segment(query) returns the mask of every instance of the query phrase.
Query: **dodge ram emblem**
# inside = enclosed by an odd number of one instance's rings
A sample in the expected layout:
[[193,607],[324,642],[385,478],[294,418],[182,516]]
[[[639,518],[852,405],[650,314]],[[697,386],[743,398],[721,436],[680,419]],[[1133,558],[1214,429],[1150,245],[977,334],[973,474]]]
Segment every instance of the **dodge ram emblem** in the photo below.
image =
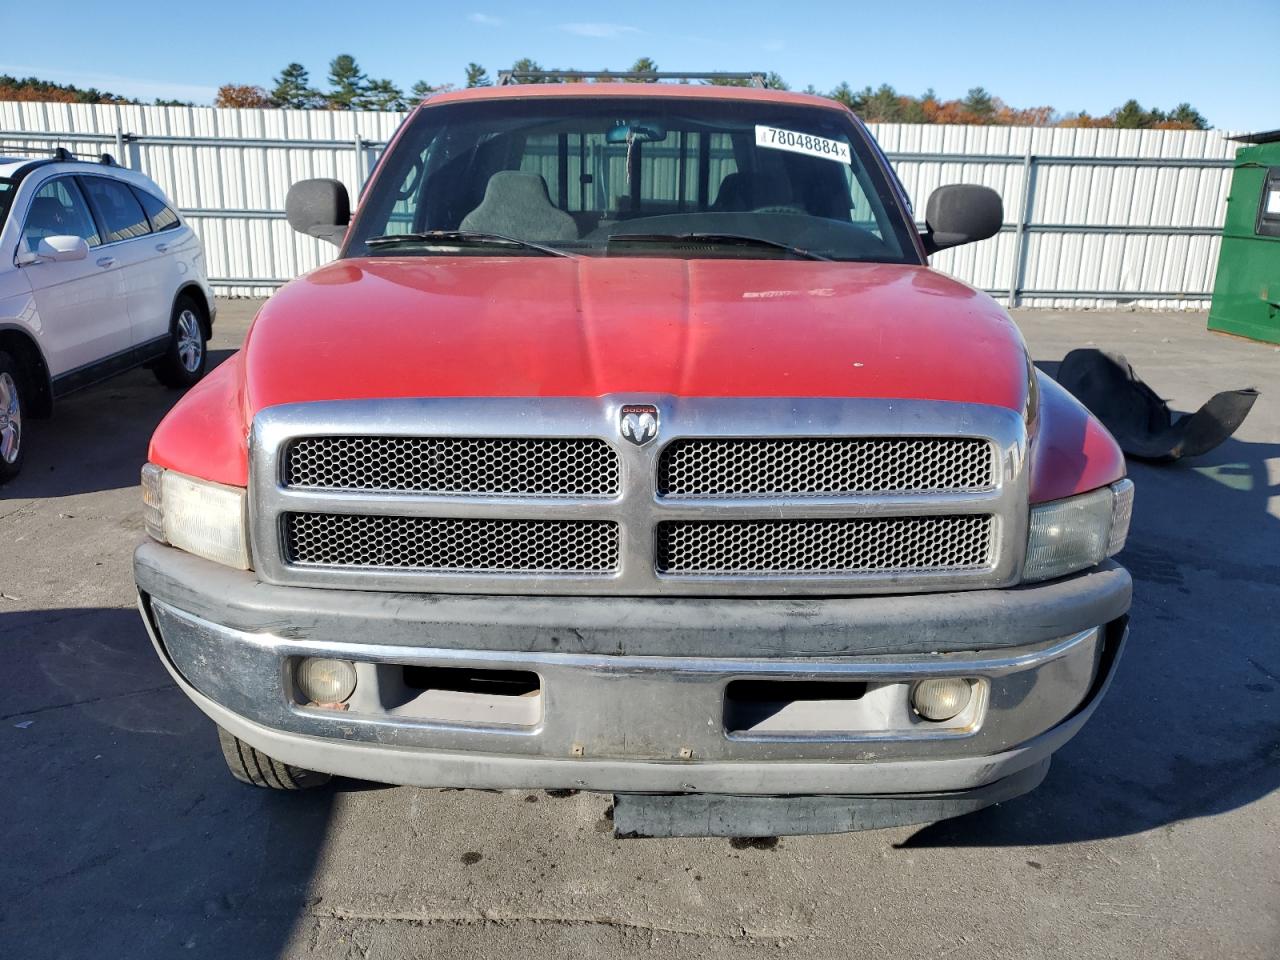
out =
[[659,429],[659,413],[657,407],[649,404],[630,404],[621,407],[619,428],[622,436],[637,445],[643,445],[656,437]]

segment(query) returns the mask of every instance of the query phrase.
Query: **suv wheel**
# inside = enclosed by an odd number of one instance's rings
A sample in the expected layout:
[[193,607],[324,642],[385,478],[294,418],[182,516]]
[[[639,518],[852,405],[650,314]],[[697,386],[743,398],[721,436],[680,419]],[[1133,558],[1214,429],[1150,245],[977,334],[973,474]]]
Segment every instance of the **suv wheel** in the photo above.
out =
[[8,353],[0,352],[0,483],[4,483],[17,475],[21,469],[24,453],[22,429],[23,379],[17,364]]
[[309,770],[280,762],[253,747],[219,726],[218,734],[223,756],[232,775],[243,783],[274,790],[293,791],[322,786],[330,781],[332,775]]
[[175,305],[171,325],[171,338],[166,352],[155,367],[155,374],[162,384],[175,388],[186,388],[192,386],[202,378],[207,368],[207,347],[200,309],[190,296],[182,296]]

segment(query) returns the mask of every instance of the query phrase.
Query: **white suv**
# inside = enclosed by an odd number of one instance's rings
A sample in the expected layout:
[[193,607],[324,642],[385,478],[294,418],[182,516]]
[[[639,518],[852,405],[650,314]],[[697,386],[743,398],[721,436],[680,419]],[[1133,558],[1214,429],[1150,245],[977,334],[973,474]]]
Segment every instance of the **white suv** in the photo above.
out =
[[81,161],[60,149],[47,159],[0,157],[0,484],[17,474],[23,460],[23,418],[48,416],[56,398],[132,367],[149,364],[163,384],[174,387],[193,386],[207,370],[206,346],[215,312],[201,242],[151,179],[117,165],[107,155],[98,161]]

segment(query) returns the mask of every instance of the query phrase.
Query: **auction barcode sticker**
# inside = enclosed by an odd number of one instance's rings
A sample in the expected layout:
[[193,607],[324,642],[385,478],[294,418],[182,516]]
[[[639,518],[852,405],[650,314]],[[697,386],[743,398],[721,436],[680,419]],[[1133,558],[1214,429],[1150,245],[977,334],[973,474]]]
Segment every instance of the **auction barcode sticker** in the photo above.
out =
[[787,130],[764,125],[755,125],[756,146],[794,152],[824,158],[843,163],[849,163],[851,158],[849,143],[829,139],[810,134]]

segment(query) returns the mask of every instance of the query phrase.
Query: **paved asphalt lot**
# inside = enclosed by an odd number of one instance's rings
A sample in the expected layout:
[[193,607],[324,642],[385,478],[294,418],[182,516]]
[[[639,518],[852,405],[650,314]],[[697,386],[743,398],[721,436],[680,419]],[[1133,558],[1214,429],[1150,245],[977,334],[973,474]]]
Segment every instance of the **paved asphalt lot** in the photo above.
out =
[[[997,958],[1275,958],[1280,948],[1280,350],[1204,333],[1204,315],[1022,313],[1017,316],[1040,362],[1057,362],[1068,348],[1091,343],[1124,351],[1155,388],[1185,410],[1218,389],[1255,385],[1263,395],[1236,439],[1196,462],[1161,468],[1132,465],[1139,498],[1126,561],[1137,580],[1132,639],[1108,698],[1084,732],[1059,754],[1044,786],[1028,797],[946,824],[744,846],[724,839],[615,841],[608,832],[607,797],[421,790],[346,783],[311,795],[280,796],[238,785],[225,773],[211,726],[168,681],[134,611],[129,555],[142,532],[138,476],[151,430],[175,399],[142,370],[70,399],[53,422],[34,424],[25,475],[0,492],[0,649],[5,657],[0,714],[0,958],[257,958],[623,956]],[[254,303],[226,302],[213,343],[222,359],[241,342]]]

